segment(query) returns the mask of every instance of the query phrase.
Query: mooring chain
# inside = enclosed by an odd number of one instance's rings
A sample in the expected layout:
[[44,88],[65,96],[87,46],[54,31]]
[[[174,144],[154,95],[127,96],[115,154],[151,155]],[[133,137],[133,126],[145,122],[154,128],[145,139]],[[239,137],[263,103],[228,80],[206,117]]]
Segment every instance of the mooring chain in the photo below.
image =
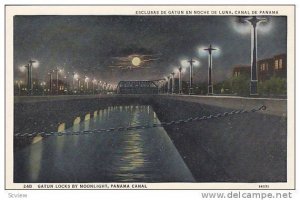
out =
[[263,105],[258,108],[254,108],[251,110],[246,110],[242,109],[238,110],[233,110],[230,112],[226,112],[214,114],[212,115],[190,118],[183,120],[178,120],[174,121],[157,123],[151,124],[132,126],[122,127],[103,129],[98,129],[79,131],[47,132],[21,133],[17,133],[13,136],[16,137],[21,138],[28,137],[34,137],[38,135],[42,137],[53,136],[75,135],[82,135],[89,134],[102,133],[117,132],[133,130],[137,130],[153,128],[158,127],[163,127],[167,126],[183,124],[191,122],[208,120],[213,119],[240,114],[248,113],[252,113],[264,110],[266,110],[266,106],[264,105]]

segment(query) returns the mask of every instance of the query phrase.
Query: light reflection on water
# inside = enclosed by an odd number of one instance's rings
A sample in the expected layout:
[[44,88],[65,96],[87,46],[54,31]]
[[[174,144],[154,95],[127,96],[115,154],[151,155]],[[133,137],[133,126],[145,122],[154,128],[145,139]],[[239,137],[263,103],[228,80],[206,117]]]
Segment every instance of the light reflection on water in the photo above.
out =
[[[125,181],[131,182],[136,180],[139,179],[146,178],[146,174],[140,173],[136,173],[136,172],[149,167],[150,161],[146,158],[147,156],[144,151],[143,144],[143,140],[140,134],[141,134],[140,131],[135,130],[137,131],[133,131],[129,134],[124,133],[128,136],[124,138],[123,143],[123,150],[121,153],[120,158],[116,164],[118,168],[116,176]],[[136,108],[132,112],[131,126],[132,125],[139,125],[139,113]]]
[[34,149],[30,149],[29,158],[29,166],[32,166],[29,168],[29,172],[30,178],[33,182],[36,182],[39,176],[41,167],[41,162],[42,150],[42,146],[41,148],[42,143],[40,142],[39,141],[36,145],[40,147],[40,151],[34,151]]
[[[15,169],[15,182],[23,182],[112,182],[192,182],[194,179],[166,132],[160,126],[156,128],[118,132],[101,133],[82,135],[51,137],[31,146],[16,154],[15,161],[21,159],[29,159],[28,166],[20,161]],[[99,110],[98,115],[90,120],[83,121],[66,130],[67,131],[74,131],[100,129],[141,125],[147,124],[160,123],[155,113],[149,105],[132,105],[130,106],[114,106]]]

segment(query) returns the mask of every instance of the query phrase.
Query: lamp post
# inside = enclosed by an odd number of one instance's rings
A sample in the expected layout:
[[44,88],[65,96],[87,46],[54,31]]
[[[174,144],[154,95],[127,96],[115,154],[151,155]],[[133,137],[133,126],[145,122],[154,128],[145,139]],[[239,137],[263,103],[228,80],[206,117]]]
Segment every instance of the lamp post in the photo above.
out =
[[213,48],[211,44],[210,44],[208,48],[204,49],[204,50],[208,51],[209,55],[209,59],[208,72],[208,95],[212,95],[213,93],[212,75],[212,51],[216,50],[218,49]]
[[176,93],[175,92],[175,73],[173,72],[171,73],[172,79],[172,94]]
[[104,94],[105,94],[105,82],[103,81],[101,85],[101,93]]
[[94,86],[97,82],[98,81],[94,78],[92,82],[93,83],[92,87],[93,91],[93,96],[95,94],[94,89],[95,86]]
[[99,81],[98,84],[98,93],[100,93],[101,95],[102,91],[102,81]]
[[182,94],[182,73],[181,75],[182,71],[182,67],[181,66],[178,68],[179,74],[179,85],[178,83],[179,87],[179,92],[178,90],[179,94]]
[[28,71],[28,91],[29,95],[32,95],[32,89],[33,91],[32,82],[32,64],[36,62],[37,61],[32,60],[29,60],[29,64],[27,65]]
[[165,75],[163,85],[163,93],[167,93],[168,92],[167,89],[168,79]]
[[56,88],[57,96],[59,92],[58,81],[58,72],[59,70],[57,66],[55,70],[56,72]]
[[54,71],[50,71],[49,73],[48,71],[49,79],[49,86],[50,94],[52,94],[52,72]]
[[29,63],[23,67],[27,68],[27,93],[28,95],[32,95],[32,64],[36,62],[35,60],[29,60]]
[[[76,85],[76,81],[79,79],[79,75],[75,72],[73,72],[73,94],[75,91],[76,86],[74,85]],[[79,91],[79,86],[78,89]]]
[[69,80],[68,82],[69,76],[67,75],[65,76],[64,77],[64,82],[63,86],[64,84],[63,89],[63,94],[68,94],[69,92],[69,82],[68,84]]
[[[33,91],[32,78],[32,68],[35,67],[37,67],[38,61],[34,60],[30,60],[29,59],[28,64],[24,65],[26,66],[21,66],[20,69],[21,72],[25,72],[26,68],[27,70],[27,95],[32,95]],[[33,63],[37,63],[36,64],[34,67],[33,64]]]
[[193,92],[193,63],[196,61],[191,58],[191,59],[187,61],[190,63],[190,76],[189,91],[189,95],[195,94]]
[[250,91],[250,95],[254,96],[257,95],[258,95],[257,88],[258,83],[257,68],[257,25],[261,22],[266,21],[266,18],[258,18],[255,16],[252,17],[244,20],[251,24],[252,28],[251,41],[251,74]]
[[108,83],[106,83],[106,89],[107,95],[110,91],[110,84]]
[[163,79],[159,81],[160,88],[159,89],[159,93],[162,94],[165,92],[164,85],[165,87],[165,80]]
[[167,93],[170,93],[170,86],[171,88],[170,83],[170,78],[172,77],[168,76],[167,77],[168,84],[167,87]]
[[59,73],[62,72],[62,69],[59,69],[57,66],[54,70],[56,73],[56,88],[57,96],[59,93]]
[[44,82],[40,82],[42,83],[40,84],[42,87],[42,94],[44,97],[44,93],[46,82],[42,81]]
[[22,81],[21,80],[17,80],[16,83],[18,87],[18,94],[20,97],[21,93],[21,87]]
[[85,79],[86,87],[86,92],[88,93],[89,86],[88,82],[89,84],[89,79],[86,75]]
[[79,77],[77,78],[78,84],[78,93],[81,93],[81,87],[80,78]]

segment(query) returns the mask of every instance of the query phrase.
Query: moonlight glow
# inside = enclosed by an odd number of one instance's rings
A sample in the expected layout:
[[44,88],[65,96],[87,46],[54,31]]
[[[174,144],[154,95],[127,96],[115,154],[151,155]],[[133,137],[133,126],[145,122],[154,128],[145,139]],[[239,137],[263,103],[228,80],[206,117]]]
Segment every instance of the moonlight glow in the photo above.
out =
[[131,62],[133,62],[131,63],[135,66],[139,66],[141,63],[141,59],[138,57],[134,57]]

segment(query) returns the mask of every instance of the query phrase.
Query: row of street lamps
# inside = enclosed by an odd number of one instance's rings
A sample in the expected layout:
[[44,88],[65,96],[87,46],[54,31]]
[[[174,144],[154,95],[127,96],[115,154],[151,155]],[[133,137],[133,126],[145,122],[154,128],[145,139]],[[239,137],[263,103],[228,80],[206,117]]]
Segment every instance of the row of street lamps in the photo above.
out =
[[[268,19],[261,17],[254,16],[252,17],[247,17],[243,18],[241,22],[246,22],[250,24],[252,29],[251,30],[251,67],[250,88],[250,96],[254,96],[258,95],[258,83],[257,60],[257,27],[259,23],[268,21],[266,20]],[[210,44],[208,48],[202,49],[206,51],[207,51],[209,56],[208,65],[208,90],[207,94],[209,95],[213,95],[214,91],[213,92],[212,71],[212,52],[219,49],[213,48],[211,44]],[[175,72],[173,71],[169,76],[165,77],[165,81],[166,81],[168,85],[167,89],[167,93],[171,93],[174,94],[175,92]],[[196,61],[196,60],[191,59],[186,61],[190,64],[189,90],[189,95],[190,95],[194,94],[193,87],[193,65]],[[179,88],[178,93],[182,95],[182,67],[181,65],[178,69],[179,75]],[[171,88],[170,81],[172,77],[172,91],[169,89]]]
[[[65,71],[61,68],[57,67],[53,69],[48,72],[49,80],[49,93],[52,94],[56,93],[58,96],[62,87],[64,90],[64,86],[60,86],[59,81],[59,74],[61,74]],[[69,92],[76,93],[80,93],[82,88],[82,86],[80,80],[81,80],[79,74],[74,72],[74,73],[67,72],[65,76],[64,77],[64,81],[60,80],[63,82],[67,84],[67,86],[70,79],[71,77],[72,79],[72,90],[70,86],[69,84]],[[24,73],[26,69],[27,71],[27,87],[26,89],[27,95],[33,95],[32,73],[32,69],[38,67],[38,65],[34,65],[34,63],[38,63],[37,59],[36,61],[31,59],[26,65],[21,67],[20,70]],[[116,86],[99,80],[99,81],[95,78],[91,81],[92,83],[92,93],[95,94],[95,90],[98,92],[102,91],[103,92],[112,91],[116,90]],[[85,93],[89,91],[89,86],[90,78],[86,76],[82,76],[84,77],[83,87]],[[20,80],[16,80],[16,84],[18,88],[18,94],[21,95],[21,86],[23,82]],[[42,94],[44,95],[45,92],[46,82],[43,81],[39,84],[42,88]],[[53,90],[53,73],[55,76],[55,82],[56,80],[55,87],[56,91]]]
[[[33,67],[35,67],[38,65],[33,65],[33,64],[38,62],[35,60],[30,59],[26,65],[21,67],[20,71],[25,71],[27,68],[27,78],[28,76],[27,85],[27,91],[29,95],[32,95],[33,90],[32,81],[32,73]],[[20,93],[20,89],[21,85],[22,82],[18,81],[20,82],[17,82],[19,90],[19,94]]]
[[[190,95],[194,94],[193,83],[193,66],[199,64],[199,61],[195,59],[191,58],[191,59],[182,61],[180,66],[177,69],[170,73],[170,75],[165,77],[165,81],[167,82],[167,93],[171,93],[174,94],[175,92],[175,75],[177,71],[178,73],[178,93],[182,95],[182,74],[188,66],[182,63],[188,63],[189,65],[189,91],[189,95]],[[209,58],[208,71],[208,95],[212,95],[213,93],[212,73],[212,52],[217,49],[212,47],[211,43],[208,48],[203,49],[203,50],[208,51]],[[172,87],[171,84],[171,79],[172,81]]]

